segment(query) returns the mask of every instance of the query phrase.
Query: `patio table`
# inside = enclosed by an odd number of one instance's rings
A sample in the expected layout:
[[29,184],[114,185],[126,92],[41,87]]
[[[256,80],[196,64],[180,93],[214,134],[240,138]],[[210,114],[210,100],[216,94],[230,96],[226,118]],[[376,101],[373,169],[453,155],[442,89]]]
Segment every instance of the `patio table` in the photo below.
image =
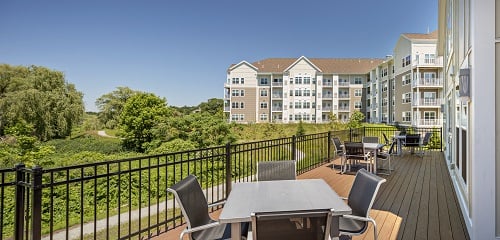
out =
[[241,222],[251,222],[251,213],[258,212],[300,211],[307,210],[322,210],[333,209],[334,215],[333,221],[337,221],[336,228],[333,232],[338,233],[338,220],[340,215],[351,214],[351,209],[323,179],[307,179],[303,180],[292,180],[249,182],[235,183],[223,209],[219,217],[219,223],[231,223],[231,240],[240,240]]
[[377,157],[378,151],[379,151],[386,145],[379,143],[363,143],[363,148],[367,150],[368,151],[373,151],[373,173],[376,174],[377,172]]

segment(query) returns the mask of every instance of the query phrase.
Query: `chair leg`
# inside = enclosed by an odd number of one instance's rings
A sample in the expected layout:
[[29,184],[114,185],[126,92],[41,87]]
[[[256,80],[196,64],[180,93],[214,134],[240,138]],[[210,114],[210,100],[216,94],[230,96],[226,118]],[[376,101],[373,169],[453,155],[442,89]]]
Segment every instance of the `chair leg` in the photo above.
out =
[[377,228],[375,220],[370,218],[369,221],[372,222],[374,230],[374,240],[378,240],[378,235]]

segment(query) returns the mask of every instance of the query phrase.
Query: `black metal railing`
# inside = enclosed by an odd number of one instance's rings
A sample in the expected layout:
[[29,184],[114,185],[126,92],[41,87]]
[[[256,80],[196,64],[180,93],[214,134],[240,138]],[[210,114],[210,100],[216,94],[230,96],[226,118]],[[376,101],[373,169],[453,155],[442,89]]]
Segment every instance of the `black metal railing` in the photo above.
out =
[[[380,128],[361,128],[245,143],[236,144],[158,155],[46,169],[35,167],[29,168],[20,164],[11,169],[0,170],[0,239],[117,239],[146,238],[167,231],[185,223],[172,195],[166,193],[166,188],[190,174],[196,175],[210,203],[224,201],[229,193],[233,182],[255,181],[256,163],[260,161],[296,159],[298,174],[314,169],[333,158],[334,148],[330,140],[334,136],[340,137],[342,141],[361,141],[362,136],[393,136],[395,132],[403,129],[394,127]],[[404,129],[409,132],[433,131],[442,140],[441,129]],[[442,150],[440,141],[433,150]]]

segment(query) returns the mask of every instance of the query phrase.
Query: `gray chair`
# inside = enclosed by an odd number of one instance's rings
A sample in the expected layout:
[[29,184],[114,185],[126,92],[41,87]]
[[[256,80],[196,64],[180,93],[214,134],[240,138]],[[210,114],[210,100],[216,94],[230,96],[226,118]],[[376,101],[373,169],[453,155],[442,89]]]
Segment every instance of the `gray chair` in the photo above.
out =
[[[195,176],[189,174],[189,176],[180,181],[166,190],[172,193],[179,204],[183,215],[187,223],[187,228],[184,229],[180,235],[180,239],[182,240],[185,234],[188,234],[189,239],[230,239],[231,235],[230,228],[231,230],[230,224],[221,224],[210,217],[208,213],[209,206],[211,207],[223,204],[225,202],[208,205],[208,204],[201,188]],[[248,225],[242,225],[242,231],[246,235]]]
[[251,213],[252,223],[252,229],[248,236],[254,240],[274,240],[278,239],[297,240],[325,240],[330,239],[330,227],[332,227],[332,216],[333,210],[320,210],[316,211],[295,211]]
[[425,155],[424,147],[427,147],[428,143],[429,145],[430,139],[432,136],[432,132],[428,132],[426,133],[425,133],[424,137],[421,143],[420,144],[421,153],[420,153],[422,157]]
[[391,166],[391,159],[394,154],[396,142],[392,142],[388,151],[384,151],[378,152],[377,157],[377,161],[380,160],[384,161],[388,163],[388,168],[379,168],[387,170],[387,172],[383,173],[381,173],[379,174],[390,175],[391,171],[393,170]]
[[344,173],[346,170],[347,165],[345,155],[345,149],[343,144],[341,143],[340,138],[336,137],[334,137],[333,136],[332,141],[336,149],[335,151],[336,155],[336,156],[340,157],[341,161],[341,166],[340,173]]
[[368,222],[372,222],[374,229],[374,239],[377,240],[378,236],[375,220],[370,217],[370,212],[380,187],[382,183],[386,182],[386,179],[382,178],[363,169],[362,169],[357,172],[346,203],[352,208],[352,214],[348,215],[344,215],[339,218],[339,230],[341,235],[353,236],[363,234],[368,228]]
[[296,180],[296,160],[281,160],[279,161],[263,161],[257,163],[257,180],[260,181],[285,180]]
[[420,139],[421,135],[419,134],[406,134],[405,141],[404,139],[403,146],[406,147],[411,148],[411,152],[413,153],[414,152],[414,148],[416,148],[420,147]]
[[362,142],[365,143],[379,143],[379,138],[375,136],[365,136],[362,138]]
[[371,169],[371,156],[369,152],[365,153],[363,145],[363,143],[355,142],[345,142],[344,144],[345,154],[346,164],[348,164],[349,171],[351,171],[351,167],[354,165],[358,165],[360,161],[364,161],[367,169]]
[[[391,142],[385,133],[381,133],[383,134],[384,142],[385,145],[388,146],[392,143]],[[392,142],[394,142],[393,140]]]

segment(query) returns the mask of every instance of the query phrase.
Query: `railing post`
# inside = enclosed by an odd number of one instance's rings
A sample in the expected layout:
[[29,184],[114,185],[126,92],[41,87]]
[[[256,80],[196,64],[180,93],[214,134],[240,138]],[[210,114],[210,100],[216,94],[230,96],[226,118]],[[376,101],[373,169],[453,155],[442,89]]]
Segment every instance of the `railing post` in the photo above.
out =
[[226,157],[226,200],[232,188],[232,182],[231,157],[231,143],[228,142],[226,145],[225,149]]
[[349,142],[353,142],[352,138],[353,132],[352,133],[352,128],[349,128]]
[[21,184],[25,182],[25,174],[23,171],[25,165],[21,163],[15,166],[16,171],[16,175],[15,208],[15,239],[20,239],[18,240],[24,239],[23,232],[24,228],[25,202],[25,187]]
[[332,135],[331,131],[328,131],[327,147],[327,160],[330,161],[331,157],[331,143]]
[[31,185],[32,183],[32,227],[31,232],[32,230],[32,235],[31,240],[41,240],[41,224],[42,218],[41,220],[42,210],[42,169],[39,165],[32,168],[33,175]]
[[442,153],[443,151],[443,139],[444,141],[443,136],[443,127],[441,127],[440,130],[440,149]]
[[293,135],[292,138],[292,160],[297,160],[296,157],[296,148],[297,150],[296,146],[297,142],[296,135]]

